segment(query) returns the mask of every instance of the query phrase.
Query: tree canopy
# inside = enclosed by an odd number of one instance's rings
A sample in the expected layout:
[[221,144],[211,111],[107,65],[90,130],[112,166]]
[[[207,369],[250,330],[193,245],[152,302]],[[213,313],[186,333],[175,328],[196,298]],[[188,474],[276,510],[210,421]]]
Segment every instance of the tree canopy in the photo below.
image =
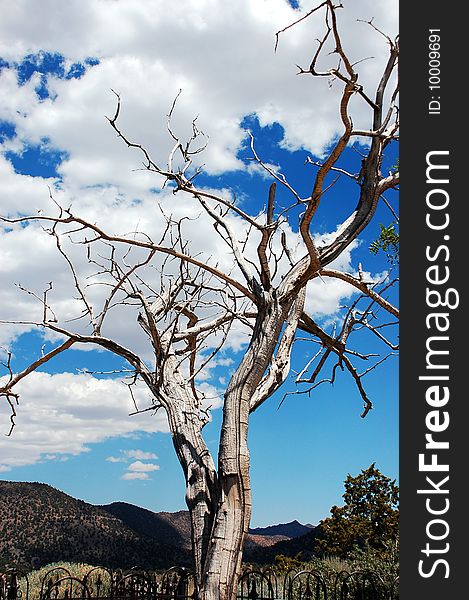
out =
[[346,556],[357,546],[374,550],[386,554],[396,545],[398,538],[399,515],[398,511],[399,489],[395,481],[382,474],[373,462],[368,468],[364,469],[356,476],[348,475],[344,483],[345,490],[343,497],[345,504],[340,507],[334,505],[331,509],[331,517],[322,520],[320,524],[321,536],[317,541],[319,553]]

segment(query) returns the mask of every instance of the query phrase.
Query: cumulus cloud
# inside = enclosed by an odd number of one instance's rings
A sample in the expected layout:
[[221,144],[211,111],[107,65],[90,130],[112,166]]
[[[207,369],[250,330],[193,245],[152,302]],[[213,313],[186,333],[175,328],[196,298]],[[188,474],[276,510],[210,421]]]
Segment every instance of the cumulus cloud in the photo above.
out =
[[[49,282],[53,281],[53,289],[48,296],[56,318],[62,322],[72,320],[74,326],[82,333],[87,331],[86,322],[74,320],[83,313],[83,305],[74,286],[74,278],[65,259],[57,250],[55,238],[47,234],[37,222],[25,227],[17,226],[0,229],[0,275],[3,284],[0,290],[0,302],[2,306],[2,321],[15,320],[33,322],[42,320],[42,308],[40,299]],[[136,231],[145,231],[146,235],[158,240],[166,226],[165,216],[157,207],[154,195],[149,193],[137,204],[127,197],[116,203],[117,190],[107,188],[103,190],[84,191],[77,208],[78,214],[119,235],[129,235]],[[163,209],[176,220],[186,216],[192,220],[183,224],[182,230],[185,238],[190,240],[190,251],[195,254],[202,253],[206,260],[217,261],[220,268],[228,272],[232,267],[232,258],[224,241],[214,233],[210,219],[201,217],[194,228],[192,219],[200,217],[200,207],[193,202],[175,204],[173,195],[165,192],[157,198]],[[96,315],[100,313],[109,290],[109,278],[94,275],[100,270],[95,263],[89,264],[86,248],[82,245],[73,243],[65,236],[64,248],[74,265],[77,274]],[[149,351],[146,337],[136,324],[137,312],[128,306],[124,309],[116,305],[110,312],[110,327],[114,338],[142,354]],[[20,327],[3,323],[0,326],[0,344],[6,346],[22,331],[30,330],[31,326]],[[94,248],[92,258],[96,261],[102,263],[103,256],[109,256],[109,248],[102,244]],[[156,268],[160,268],[164,257],[158,255],[147,272],[153,279]],[[145,252],[133,250],[127,257],[128,261],[137,261],[145,257]],[[50,215],[53,203],[48,200],[45,204],[45,212]],[[177,273],[177,262],[165,267]],[[67,206],[69,198],[61,198],[59,193],[60,200]],[[109,331],[106,321],[103,331]],[[123,252],[116,254],[122,258]]]
[[[0,118],[15,126],[15,137],[4,142],[4,150],[20,151],[32,144],[45,144],[64,153],[57,170],[61,180],[52,191],[62,206],[72,205],[75,212],[119,235],[140,230],[157,240],[166,223],[156,208],[156,198],[175,220],[184,216],[194,219],[201,211],[196,202],[176,201],[171,193],[150,193],[164,182],[156,175],[139,169],[142,157],[119,142],[103,115],[113,115],[116,99],[110,88],[118,90],[122,97],[121,124],[129,136],[148,147],[156,161],[164,165],[173,141],[166,130],[166,116],[178,89],[182,89],[174,114],[174,130],[183,134],[190,130],[193,117],[210,137],[208,148],[200,157],[210,174],[245,168],[254,175],[260,168],[252,163],[246,167],[237,155],[246,135],[241,125],[245,115],[256,116],[263,127],[277,122],[283,127],[285,148],[302,148],[320,154],[341,127],[335,101],[337,90],[316,79],[314,101],[310,99],[311,78],[297,76],[292,65],[309,58],[310,42],[322,27],[322,17],[309,19],[281,36],[278,51],[274,53],[275,32],[299,17],[286,0],[242,0],[232,3],[163,0],[158,5],[148,0],[112,1],[70,0],[58,9],[54,1],[45,2],[33,28],[26,17],[35,6],[34,0],[19,0],[2,13],[0,54],[10,65],[0,70]],[[55,282],[51,296],[58,318],[73,319],[83,309],[71,284],[70,275],[52,240],[36,225],[1,232],[0,261],[2,320],[37,320],[43,307],[12,284],[20,283],[40,296],[49,281]],[[391,35],[397,28],[397,9],[392,0],[347,2],[339,13],[346,47],[352,48],[355,58],[376,57],[362,63],[361,83],[366,86],[386,57],[385,39],[370,28],[368,35],[358,35],[367,25],[355,19],[374,17],[374,23]],[[53,179],[16,173],[7,155],[0,154],[0,213],[51,213],[48,186],[53,187]],[[36,94],[37,76],[20,83],[15,68],[26,56],[44,51],[63,55],[67,63],[95,56],[100,62],[86,69],[81,78],[60,78],[51,73],[46,77],[50,98],[41,98]],[[229,271],[231,256],[207,219],[200,219],[197,227],[184,226],[194,253],[201,252]],[[131,318],[123,319],[115,308],[116,339],[129,341],[142,354],[146,342]],[[339,296],[337,287],[322,288],[317,303],[319,312],[326,312],[329,295],[333,312]],[[0,328],[0,344],[7,345],[26,329],[4,323]],[[242,349],[247,333],[241,327],[231,335],[234,349]],[[71,258],[75,259],[83,248],[70,248]],[[88,266],[80,274],[84,279],[91,274]],[[353,122],[360,127],[360,107]],[[306,10],[311,6],[304,1],[299,8]],[[101,299],[95,287],[96,306]]]
[[121,451],[121,455],[116,457],[112,456],[107,457],[106,460],[113,463],[128,462],[132,459],[148,460],[157,459],[157,455],[153,453],[140,450],[124,450],[126,451]]
[[140,450],[128,450],[123,452],[126,457],[144,460],[148,460],[157,459],[158,457],[157,455],[151,452],[147,452]]
[[[41,51],[58,52],[71,61],[93,56],[99,58],[99,64],[89,69],[78,79],[59,79],[49,74],[48,85],[53,99],[37,99],[33,80],[20,86],[11,68],[2,70],[1,118],[14,122],[19,140],[37,142],[46,137],[55,146],[70,153],[59,169],[68,186],[94,185],[97,181],[130,187],[136,192],[146,188],[152,178],[146,173],[130,177],[129,151],[117,141],[103,115],[113,115],[115,100],[110,88],[117,90],[123,98],[122,123],[124,130],[151,150],[157,162],[165,162],[172,141],[165,130],[168,110],[179,89],[183,90],[175,114],[175,129],[183,134],[190,130],[192,119],[198,114],[200,126],[210,137],[210,143],[202,159],[209,172],[216,173],[245,168],[236,155],[245,136],[241,124],[245,115],[256,115],[264,127],[278,122],[285,129],[283,145],[288,148],[305,148],[320,155],[341,128],[336,101],[338,89],[330,89],[327,81],[315,80],[314,102],[311,101],[311,78],[297,76],[294,64],[309,64],[312,40],[319,36],[323,26],[321,17],[309,19],[281,36],[278,51],[274,53],[275,32],[299,17],[285,0],[241,0],[235,3],[184,1],[176,3],[166,0],[157,4],[148,0],[138,0],[115,2],[69,1],[58,11],[55,3],[49,2],[36,14],[34,32],[26,17],[35,5],[34,0],[21,0],[4,12],[2,17],[0,55],[13,64],[22,60],[27,54]],[[357,22],[357,17],[373,20],[384,31],[392,35],[397,31],[397,6],[393,0],[347,2],[339,15],[344,37],[343,46],[351,49],[353,61],[374,56],[361,64],[361,83],[366,87],[375,77],[386,56],[386,40],[370,29],[364,36],[366,24]],[[359,127],[364,126],[365,109],[357,102],[353,121]],[[140,166],[140,157],[135,155],[133,166]],[[306,11],[311,4],[304,2],[301,7]]]
[[129,465],[128,470],[132,472],[151,472],[157,470],[159,470],[160,466],[150,463],[144,463],[141,461],[135,461]]
[[[162,177],[140,169],[142,157],[117,139],[104,115],[112,116],[116,107],[115,89],[122,98],[120,125],[129,137],[147,147],[155,161],[164,166],[173,141],[166,130],[168,109],[181,89],[171,125],[182,138],[190,132],[194,116],[210,140],[204,153],[194,156],[194,165],[202,163],[212,176],[244,169],[254,177],[266,175],[256,165],[239,160],[239,152],[247,138],[242,124],[246,116],[257,118],[262,128],[278,122],[283,130],[282,147],[293,150],[301,148],[320,156],[342,127],[337,110],[339,88],[326,81],[297,76],[294,64],[309,64],[312,40],[318,37],[323,26],[321,18],[309,19],[281,36],[278,50],[274,54],[275,32],[299,17],[286,0],[240,0],[236,2],[151,0],[72,0],[64,2],[45,0],[38,12],[36,0],[16,0],[3,10],[0,25],[0,55],[8,64],[0,64],[0,120],[13,127],[13,134],[3,140],[0,155],[0,214],[38,214],[53,212],[48,188],[62,206],[72,206],[75,213],[119,235],[148,235],[158,241],[166,223],[157,202],[175,219],[190,217],[182,226],[193,252],[229,271],[233,258],[207,218],[192,221],[201,213],[195,201],[183,202],[164,188]],[[53,375],[33,373],[18,387],[22,399],[17,428],[11,438],[0,438],[0,472],[54,456],[62,457],[87,451],[88,445],[118,435],[138,435],[138,431],[168,431],[163,413],[128,418],[128,390],[118,381],[68,373]],[[8,346],[33,327],[27,323],[42,320],[42,304],[38,301],[51,280],[54,286],[48,297],[58,320],[71,322],[80,331],[86,330],[86,321],[74,321],[83,311],[70,272],[51,237],[37,224],[0,228],[0,346]],[[361,63],[360,83],[367,89],[386,59],[387,47],[384,38],[356,18],[373,19],[379,28],[392,36],[398,30],[396,0],[348,0],[339,15],[345,48],[351,48],[353,62],[371,56],[375,58]],[[34,74],[26,81],[19,80],[17,68],[26,57],[43,52],[62,55],[67,68],[90,57],[96,58],[77,79]],[[144,333],[136,326],[137,310],[115,306],[102,330],[149,360],[152,352]],[[333,314],[353,290],[344,282],[315,280],[308,287],[307,305],[315,316]],[[67,250],[98,314],[103,305],[105,288],[95,286],[94,267],[87,262],[85,247],[68,242]],[[12,165],[34,147],[43,161],[51,150],[61,154],[54,174],[30,176]],[[217,366],[229,369],[231,359],[225,357],[198,374],[198,385],[205,396],[204,407],[221,405],[220,391],[210,381]],[[249,330],[242,325],[232,329],[228,344],[235,353],[245,346]],[[111,462],[154,460],[143,451],[137,450],[106,459]],[[367,127],[363,105],[353,102],[353,123],[358,127]],[[341,256],[336,267],[352,271],[351,248]],[[148,472],[131,469],[122,479],[149,479]],[[0,409],[2,429],[9,430],[9,409],[4,403]],[[37,88],[46,85],[50,97],[39,97]],[[307,11],[313,3],[304,1],[300,9]],[[100,247],[94,256],[97,261],[106,248]],[[228,378],[217,372],[220,384]],[[143,400],[146,390],[137,390]]]
[[160,466],[154,463],[142,462],[144,460],[155,460],[159,457],[156,454],[138,449],[134,449],[130,450],[121,450],[119,456],[110,456],[106,458],[106,461],[113,463],[128,463],[125,472],[119,477],[123,480],[149,480],[150,478],[149,473],[160,470]]
[[[49,456],[62,457],[90,451],[89,444],[98,443],[113,437],[168,431],[167,419],[160,410],[155,416],[147,412],[130,418],[129,413],[133,405],[127,388],[120,380],[100,379],[84,374],[61,373],[53,375],[38,372],[32,374],[18,385],[21,402],[16,420],[17,426],[10,437],[0,436],[0,464],[3,469],[32,464]],[[10,412],[7,404],[3,401],[0,405],[0,428],[4,433],[8,432],[10,423]],[[137,388],[134,393],[139,401],[148,402],[146,388]],[[135,458],[138,456],[127,455],[126,458]]]

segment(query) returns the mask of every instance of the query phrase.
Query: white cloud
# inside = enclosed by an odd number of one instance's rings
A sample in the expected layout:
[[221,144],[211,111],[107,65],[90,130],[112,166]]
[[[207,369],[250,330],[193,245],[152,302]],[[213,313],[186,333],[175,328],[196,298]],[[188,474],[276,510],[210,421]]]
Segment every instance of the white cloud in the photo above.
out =
[[106,461],[113,463],[118,463],[127,462],[127,459],[124,457],[123,456],[119,457],[110,456],[106,458]]
[[121,455],[116,457],[114,456],[110,456],[106,458],[106,461],[113,463],[124,463],[128,462],[132,459],[149,460],[157,459],[159,457],[154,453],[136,449],[137,450],[129,450],[121,451]]
[[[48,296],[58,320],[73,320],[83,312],[83,304],[77,298],[72,275],[66,262],[57,250],[54,238],[46,234],[37,223],[29,226],[0,230],[0,275],[2,282],[0,290],[1,320],[40,321],[42,317],[41,301],[14,284],[19,283],[41,298],[49,282],[53,281],[53,289]],[[147,194],[137,206],[129,197],[116,204],[117,190],[108,188],[100,191],[84,191],[80,198],[78,212],[92,222],[96,222],[122,235],[138,229],[158,240],[165,227],[164,217],[157,207],[154,194]],[[100,312],[108,289],[105,278],[92,276],[99,269],[88,263],[86,249],[82,246],[65,241],[65,249],[73,261],[82,285],[87,294],[96,314]],[[186,237],[191,237],[191,247],[196,252],[203,252],[206,257],[216,257],[220,265],[228,270],[233,260],[226,251],[226,245],[217,235],[213,235],[213,227],[208,219],[201,219],[196,227],[189,231],[190,224],[184,227]],[[135,324],[137,313],[127,306],[125,319],[120,308],[116,307],[110,321],[114,337],[141,352],[148,352],[146,337]],[[172,194],[164,193],[159,199],[166,211],[171,211],[174,218],[180,218],[184,213],[195,219],[200,213],[200,208],[193,203],[174,205]],[[32,327],[0,324],[0,345],[7,345],[21,330],[26,331]],[[99,260],[110,251],[104,244],[94,250],[93,258]],[[73,325],[83,332],[87,330],[85,319],[81,322],[73,321]],[[145,255],[140,252],[133,252],[128,258],[137,260]],[[153,266],[161,265],[163,258],[158,256]],[[46,213],[51,211],[51,203],[47,201]],[[98,280],[106,286],[92,286]],[[69,198],[61,198],[67,205]],[[169,266],[177,271],[177,264]],[[153,267],[149,270],[151,275],[155,272]]]
[[44,204],[44,200],[48,195],[48,186],[53,185],[53,179],[46,179],[38,177],[34,177],[15,173],[11,163],[0,153],[0,171],[1,189],[2,195],[0,203],[1,212],[4,214],[17,211],[24,200],[27,199],[27,206],[29,214],[37,214],[37,210]]
[[[89,55],[99,57],[100,64],[88,70],[80,79],[60,80],[49,77],[49,86],[56,100],[39,101],[34,95],[34,81],[20,87],[9,69],[2,70],[1,117],[15,122],[19,139],[38,142],[43,137],[49,138],[52,144],[69,152],[69,158],[59,169],[70,187],[103,183],[119,184],[136,192],[158,184],[148,173],[130,174],[131,166],[141,166],[140,157],[119,144],[103,116],[113,114],[116,102],[111,87],[122,95],[122,125],[131,137],[149,147],[158,162],[165,162],[172,142],[166,131],[166,114],[179,89],[183,89],[174,118],[176,131],[187,132],[194,117],[198,114],[200,127],[210,135],[210,144],[201,159],[212,174],[243,167],[236,155],[245,135],[240,125],[245,115],[257,115],[263,127],[279,122],[285,129],[284,147],[303,148],[320,154],[341,127],[336,101],[339,87],[330,89],[326,80],[296,75],[295,64],[308,64],[311,57],[311,40],[319,36],[323,28],[322,17],[311,18],[281,36],[278,51],[274,53],[275,32],[299,17],[285,0],[240,0],[235,3],[163,0],[156,4],[152,0],[112,1],[72,0],[58,10],[55,2],[46,1],[38,15],[34,0],[21,0],[2,12],[0,55],[11,61],[19,61],[28,53],[43,50],[62,53],[70,60],[82,60]],[[356,18],[373,18],[378,27],[391,35],[397,31],[398,6],[395,0],[347,2],[345,10],[339,12],[344,47],[349,48],[354,61],[371,56],[376,57],[361,64],[360,82],[367,88],[386,58],[387,48],[384,38]],[[357,102],[352,120],[361,128],[367,107]],[[27,16],[35,11],[34,31]]]
[[[112,456],[108,457],[105,460],[114,463],[129,463],[124,474],[120,478],[123,480],[133,480],[137,479],[142,480],[146,480],[150,479],[148,473],[160,470],[160,466],[153,463],[144,463],[143,460],[154,460],[158,458],[156,454],[138,449],[133,449],[131,450],[121,450],[121,455],[116,457]],[[134,462],[129,461],[134,460]]]
[[[0,25],[0,56],[12,63],[40,50],[62,53],[69,63],[93,56],[101,61],[78,79],[62,80],[49,76],[48,85],[54,99],[39,100],[35,92],[38,76],[21,86],[14,69],[3,68],[0,73],[0,119],[15,124],[16,137],[3,143],[3,150],[18,152],[32,144],[46,143],[68,154],[58,168],[62,180],[55,190],[53,179],[17,174],[4,154],[0,154],[0,214],[52,212],[48,186],[63,206],[72,205],[74,212],[118,234],[144,230],[157,241],[166,225],[157,201],[176,219],[187,216],[193,219],[201,212],[197,203],[176,197],[166,190],[157,195],[149,190],[162,188],[162,178],[141,170],[141,155],[120,142],[104,117],[114,113],[116,100],[111,88],[122,96],[121,125],[130,138],[147,146],[156,160],[164,165],[172,142],[166,130],[166,114],[179,89],[183,89],[174,114],[173,128],[185,136],[197,114],[199,126],[211,137],[206,151],[194,159],[203,162],[210,174],[246,168],[254,177],[260,169],[251,163],[247,168],[236,156],[246,138],[240,122],[248,115],[256,115],[263,127],[279,122],[284,130],[283,146],[290,149],[302,148],[320,154],[341,128],[337,107],[338,87],[329,88],[328,81],[296,76],[295,64],[309,64],[312,40],[318,37],[323,20],[311,18],[281,36],[278,51],[273,53],[276,32],[299,16],[284,0],[240,0],[231,3],[214,0],[119,0],[71,0],[64,2],[44,0],[38,12],[36,0],[16,0],[3,9]],[[116,380],[99,380],[88,375],[33,373],[18,387],[21,397],[16,429],[11,438],[0,437],[1,472],[55,456],[87,452],[87,445],[115,435],[138,435],[139,431],[168,431],[162,412],[130,418],[128,390]],[[0,230],[0,346],[7,346],[32,326],[8,324],[12,320],[41,321],[42,304],[13,284],[20,283],[40,297],[50,281],[54,284],[48,298],[61,321],[76,317],[83,310],[64,259],[57,252],[54,239],[37,224]],[[374,17],[374,23],[391,36],[397,29],[398,8],[395,0],[344,1],[345,10],[339,12],[345,48],[351,48],[354,61],[370,55],[376,57],[361,64],[360,82],[367,88],[388,53],[384,38],[356,19]],[[193,252],[229,271],[233,258],[207,218],[183,223]],[[137,310],[116,307],[102,330],[148,359],[152,356],[147,339],[136,324]],[[314,316],[333,314],[353,290],[345,282],[316,280],[308,286],[307,304]],[[220,391],[209,383],[215,366],[231,366],[227,357],[207,367],[196,382],[207,398],[203,405],[221,406]],[[66,247],[84,284],[94,282],[84,246],[70,244]],[[235,352],[245,346],[249,330],[241,324],[233,329],[228,343]],[[135,450],[106,459],[110,462],[153,460],[151,453]],[[103,306],[103,287],[86,288],[96,313]],[[363,106],[354,102],[353,119],[356,127],[365,127]],[[9,430],[9,406],[0,405],[0,432]],[[349,248],[334,266],[353,271]],[[147,472],[128,471],[122,479],[149,479]],[[86,321],[73,321],[73,326],[85,331]],[[148,404],[148,393],[138,390],[143,405]],[[302,2],[304,12],[313,4]]]
[[[336,108],[336,91],[324,81],[296,75],[294,64],[307,60],[311,41],[322,26],[322,17],[311,18],[281,35],[278,51],[274,53],[275,32],[299,17],[285,0],[241,0],[235,3],[187,0],[181,2],[140,0],[103,1],[71,0],[59,8],[52,0],[45,1],[39,14],[33,0],[18,0],[3,11],[0,26],[0,56],[17,63],[33,51],[61,52],[69,62],[95,56],[101,61],[78,79],[59,79],[49,76],[48,85],[55,99],[39,100],[34,91],[37,79],[20,86],[14,69],[2,68],[0,76],[0,118],[15,123],[17,138],[5,143],[5,148],[21,149],[22,144],[41,143],[46,137],[49,145],[67,152],[67,157],[58,168],[64,180],[54,194],[63,206],[73,205],[74,212],[119,234],[138,229],[158,240],[165,223],[156,206],[156,198],[175,219],[185,215],[192,219],[200,213],[200,206],[189,200],[176,199],[171,193],[153,194],[148,190],[161,187],[162,179],[142,170],[131,171],[141,166],[141,155],[120,142],[104,117],[115,110],[115,95],[109,90],[116,89],[122,94],[121,125],[130,137],[146,145],[158,162],[165,164],[172,141],[166,130],[166,114],[178,90],[183,88],[174,115],[174,130],[187,133],[194,116],[199,114],[198,125],[211,136],[207,151],[193,159],[203,161],[210,173],[221,173],[226,170],[245,168],[236,156],[245,135],[239,124],[246,115],[257,115],[264,126],[279,122],[285,129],[284,147],[303,147],[320,153],[335,135],[340,123]],[[57,253],[54,242],[36,225],[0,233],[1,320],[37,320],[43,311],[39,302],[12,286],[17,281],[40,296],[51,279],[55,285],[50,297],[59,318],[74,319],[84,306],[70,298],[77,295],[63,259]],[[356,17],[371,18],[384,32],[396,31],[398,11],[395,0],[348,2],[339,17],[343,30],[344,46],[353,49],[354,55],[376,57],[362,63],[361,83],[366,86],[387,54],[386,41],[369,27],[356,21]],[[48,198],[51,179],[16,174],[8,160],[0,154],[0,212],[50,213],[52,205]],[[196,226],[184,225],[192,250],[228,269],[232,259],[208,219],[200,219]],[[135,325],[136,314],[124,318],[117,307],[111,322],[114,336],[149,358],[145,337]],[[320,314],[336,308],[342,283],[333,288],[321,288],[315,303]],[[7,345],[26,328],[4,323],[0,327],[0,345]],[[246,333],[241,326],[233,331],[229,342],[238,350],[246,343]],[[97,311],[103,296],[94,287],[94,301]],[[84,248],[72,247],[68,248],[74,261]],[[81,278],[91,275],[89,264],[81,267]],[[361,109],[357,109],[353,122],[359,127]],[[34,28],[26,16],[35,11]],[[259,171],[251,162],[247,171]],[[311,8],[305,1],[301,9]],[[314,88],[314,103],[309,91]]]
[[[47,455],[61,457],[78,454],[89,451],[89,444],[101,442],[112,437],[136,434],[168,431],[167,421],[161,410],[155,415],[147,413],[129,417],[132,404],[127,387],[117,380],[97,379],[89,375],[77,375],[66,373],[52,375],[37,372],[32,374],[19,384],[20,404],[17,410],[16,426],[10,437],[0,435],[0,448],[1,464],[5,467],[13,467],[31,464],[46,459]],[[10,424],[10,410],[6,402],[1,402],[0,407],[0,431],[7,434]],[[134,393],[139,401],[145,402],[147,395],[146,388],[137,388]]]
[[132,472],[150,472],[154,471],[159,470],[160,467],[157,465],[149,463],[144,463],[140,461],[135,461],[129,465],[128,470]]
[[264,166],[263,166],[256,162],[250,162],[247,167],[247,172],[253,175],[255,174],[260,175],[263,179],[267,180],[271,180],[272,176],[270,172],[277,174],[282,171],[280,165],[275,165],[270,163],[264,162]]
[[126,450],[128,451],[124,451],[124,455],[127,457],[136,459],[147,460],[158,459],[157,455],[151,452],[147,452],[140,450]]
[[125,472],[121,477],[122,480],[149,480],[150,478],[148,474],[144,472]]
[[217,364],[214,366],[230,366],[234,364],[234,363],[233,359],[228,357],[229,358],[217,358],[216,361],[213,361]]

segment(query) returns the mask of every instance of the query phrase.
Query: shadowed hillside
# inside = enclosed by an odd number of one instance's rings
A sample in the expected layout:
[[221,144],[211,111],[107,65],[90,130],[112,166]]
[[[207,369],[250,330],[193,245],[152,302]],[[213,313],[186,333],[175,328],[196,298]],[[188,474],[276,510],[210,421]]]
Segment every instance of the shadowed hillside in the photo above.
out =
[[[130,504],[122,502],[117,502],[100,507],[121,520],[129,527],[137,532],[154,538],[164,544],[168,544],[190,550],[191,546],[191,534],[190,519],[188,511],[168,512],[155,512]],[[277,542],[287,540],[292,536],[274,533],[277,527],[288,529],[289,524],[270,527],[268,535],[262,535],[259,530],[254,530],[246,537],[245,548],[245,554],[248,558],[251,551],[271,546]],[[309,529],[294,521],[299,527],[309,531]]]
[[105,511],[119,519],[129,527],[136,532],[157,539],[162,543],[190,549],[191,536],[191,532],[189,515],[187,511],[181,511],[173,513],[165,512],[156,513],[146,509],[130,504],[123,502],[115,502],[108,505],[104,505],[100,507]]
[[[28,569],[38,567],[52,562],[71,561],[106,566],[113,568],[128,568],[137,565],[150,569],[164,569],[175,565],[190,566],[191,529],[188,511],[158,513],[124,502],[115,502],[109,505],[95,506],[72,497],[46,484],[0,481],[0,567],[10,564]],[[309,552],[314,538],[314,528],[294,522],[263,528],[253,529],[246,539],[244,557],[245,562],[254,562],[260,564],[272,563],[278,554],[294,556],[301,551]],[[298,537],[303,531],[311,531],[306,536]]]
[[244,561],[261,565],[274,564],[276,556],[280,555],[287,556],[292,558],[297,557],[304,561],[308,561],[315,557],[315,541],[318,534],[318,529],[317,527],[310,530],[310,532],[298,537],[279,541],[273,545],[261,548],[258,546],[250,549],[245,554]]
[[100,508],[73,498],[49,485],[38,483],[21,483],[0,481],[0,559],[3,565],[10,563],[28,568],[59,561],[84,562],[112,567],[129,568],[136,564],[149,568],[165,568],[175,564],[190,565],[189,553],[182,547],[171,546],[132,529],[120,519]]

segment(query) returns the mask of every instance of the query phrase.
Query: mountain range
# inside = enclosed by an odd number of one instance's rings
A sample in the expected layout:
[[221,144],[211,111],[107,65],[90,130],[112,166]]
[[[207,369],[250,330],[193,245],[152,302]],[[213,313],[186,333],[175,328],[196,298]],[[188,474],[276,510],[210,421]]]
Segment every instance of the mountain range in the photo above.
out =
[[[0,568],[8,564],[28,569],[35,568],[54,562],[80,562],[117,568],[129,568],[136,565],[151,569],[167,568],[174,565],[190,566],[190,520],[188,511],[173,512],[156,512],[123,502],[97,506],[76,499],[46,484],[0,481]],[[272,563],[278,554],[294,556],[301,552],[307,556],[312,554],[316,528],[311,525],[303,525],[297,521],[250,530],[245,543],[244,561],[259,564]]]

